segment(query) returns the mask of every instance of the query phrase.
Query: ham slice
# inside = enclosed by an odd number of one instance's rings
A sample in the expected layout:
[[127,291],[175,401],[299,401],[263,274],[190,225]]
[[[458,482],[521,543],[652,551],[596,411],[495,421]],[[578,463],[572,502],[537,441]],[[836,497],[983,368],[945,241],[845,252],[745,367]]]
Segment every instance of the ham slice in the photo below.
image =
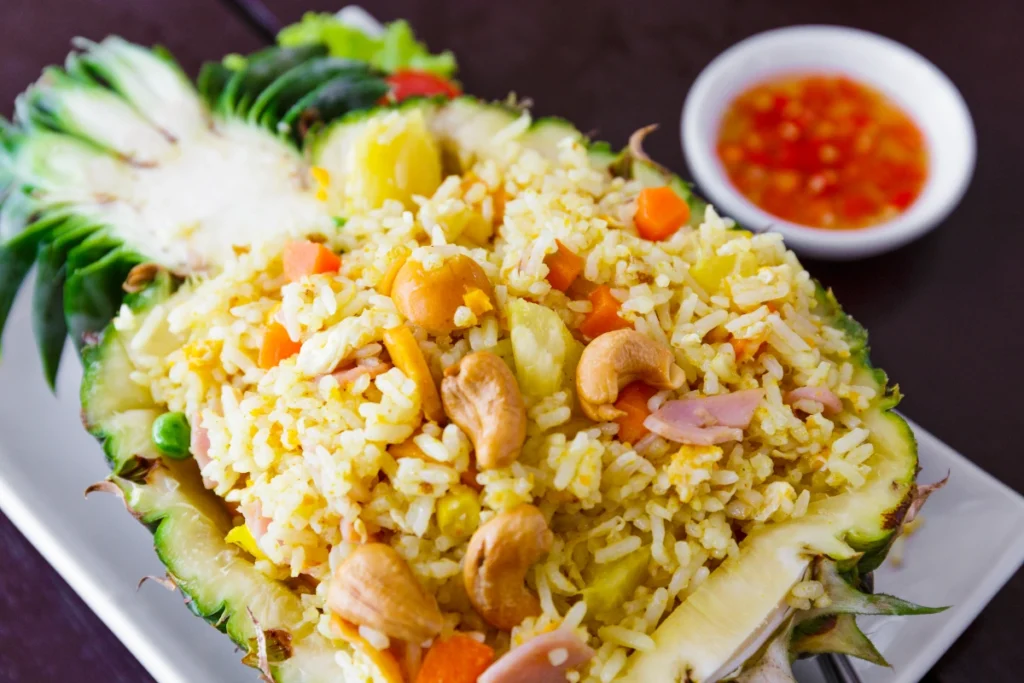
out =
[[478,678],[478,683],[565,683],[567,670],[578,667],[590,660],[596,654],[573,630],[561,628],[535,637],[501,657]]
[[363,375],[368,375],[371,379],[388,371],[392,366],[375,358],[370,359],[364,359],[353,365],[335,371],[331,374],[336,380],[339,386],[344,386],[353,382]]
[[826,387],[816,386],[809,386],[795,389],[786,393],[784,397],[784,402],[791,405],[801,401],[809,401],[817,403],[822,406],[822,411],[825,415],[829,416],[841,413],[843,409],[842,400]]
[[[205,428],[201,426],[201,419],[197,413],[192,422],[190,450],[201,472],[212,461],[209,455],[210,441],[208,432]],[[216,487],[216,483],[204,476],[203,481],[205,487],[212,490]]]
[[743,438],[743,430],[749,426],[755,410],[763,396],[763,389],[753,389],[712,396],[682,399],[667,402],[656,412],[647,417],[643,425],[650,431],[671,441],[693,445],[712,445]]
[[254,539],[258,542],[266,533],[272,520],[262,514],[262,507],[259,501],[254,501],[239,507],[239,511],[242,515],[248,528]]

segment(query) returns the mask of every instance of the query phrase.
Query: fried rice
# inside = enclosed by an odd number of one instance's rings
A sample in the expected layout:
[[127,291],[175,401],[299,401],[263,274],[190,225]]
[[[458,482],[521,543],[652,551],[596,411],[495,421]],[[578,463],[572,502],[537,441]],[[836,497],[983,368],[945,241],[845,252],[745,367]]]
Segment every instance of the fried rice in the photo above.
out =
[[[414,211],[394,200],[375,210],[351,205],[344,225],[321,239],[342,258],[340,270],[290,282],[284,275],[281,243],[246,249],[218,275],[189,282],[143,319],[124,309],[114,326],[136,331],[130,350],[137,369],[130,377],[171,410],[184,412],[209,441],[203,479],[246,523],[259,518],[262,531],[249,548],[262,572],[302,588],[307,623],[333,639],[326,601],[333,571],[359,543],[372,539],[396,549],[444,613],[445,631],[476,632],[499,652],[559,626],[575,629],[598,653],[572,680],[607,682],[617,678],[631,652],[655,647],[651,634],[672,609],[693,592],[754,528],[803,515],[811,502],[863,485],[873,448],[857,414],[867,409],[875,389],[856,384],[845,335],[815,313],[816,285],[778,235],[740,231],[709,207],[698,228],[684,228],[660,243],[639,238],[633,220],[641,185],[594,166],[581,142],[566,138],[552,160],[518,143],[529,122],[525,116],[491,141],[493,148],[461,174],[447,177],[431,197],[417,197]],[[527,436],[520,457],[509,467],[477,469],[471,439],[459,426],[424,420],[421,386],[387,358],[384,333],[406,322],[386,288],[397,262],[419,261],[426,271],[461,253],[480,265],[494,289],[494,306],[467,304],[457,309],[453,333],[436,335],[411,327],[435,381],[470,352],[490,351],[503,359],[522,384],[523,365],[550,352],[541,345],[514,344],[508,308],[521,298],[554,311],[576,338],[592,304],[551,287],[546,259],[560,244],[584,259],[581,279],[610,288],[632,328],[669,348],[687,378],[682,388],[654,393],[647,406],[655,411],[669,400],[758,389],[762,396],[742,440],[710,445],[679,445],[652,434],[635,444],[621,441],[616,422],[594,422],[581,415],[572,381],[542,396],[526,392]],[[507,633],[489,626],[472,607],[462,580],[462,562],[474,528],[525,502],[540,508],[554,534],[552,549],[526,575],[542,609]],[[646,579],[621,600],[594,614],[580,597],[596,571],[640,552],[647,561]],[[263,333],[276,322],[302,350],[269,370],[258,363]],[[455,495],[480,509],[467,528],[440,524],[438,512]],[[785,398],[799,387],[823,387],[842,400],[842,412],[825,416],[821,402]],[[824,606],[821,585],[807,580],[794,587],[788,600],[793,607]],[[696,265],[715,259],[730,265],[715,292],[704,286]],[[339,654],[339,664],[356,680],[371,680],[373,668],[356,652]],[[169,329],[178,342],[172,349],[148,348],[159,327]],[[483,247],[472,233],[478,217],[495,230]],[[389,646],[388,636],[364,627],[361,634],[379,650]],[[375,371],[338,376],[337,369],[352,362]],[[403,125],[397,112],[384,125]]]

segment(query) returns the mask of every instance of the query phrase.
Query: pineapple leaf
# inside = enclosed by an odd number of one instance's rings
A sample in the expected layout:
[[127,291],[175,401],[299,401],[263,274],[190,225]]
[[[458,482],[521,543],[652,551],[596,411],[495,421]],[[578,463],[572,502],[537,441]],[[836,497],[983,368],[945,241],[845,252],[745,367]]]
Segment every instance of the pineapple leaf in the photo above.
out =
[[81,53],[75,52],[70,52],[65,59],[64,68],[65,72],[70,76],[81,83],[106,87],[106,83],[92,71],[88,64],[88,60],[84,60]]
[[17,97],[15,101],[15,121],[25,128],[39,127],[59,130],[59,124],[54,111],[58,105],[50,87],[43,87],[43,84],[61,83],[62,77],[77,83],[72,77],[66,76],[61,69],[54,67],[48,67],[43,70],[42,75],[36,84]]
[[793,627],[791,618],[781,627],[776,635],[771,639],[761,655],[752,666],[745,668],[735,679],[735,683],[797,683],[792,671],[792,658],[789,645]]
[[819,558],[815,568],[815,578],[824,585],[825,591],[831,601],[828,607],[809,610],[806,616],[811,617],[827,614],[895,615],[899,616],[933,614],[945,611],[948,607],[937,608],[921,606],[890,595],[865,593],[852,586],[840,572],[838,567],[834,562]]
[[72,63],[70,59],[65,69],[76,75],[84,74],[117,93],[168,136],[180,139],[205,126],[207,116],[192,84],[179,66],[168,57],[112,35],[99,43],[77,39],[75,45],[84,50]]
[[64,311],[64,288],[67,270],[66,262],[68,253],[97,229],[82,218],[71,218],[61,227],[60,234],[40,245],[36,262],[37,266],[36,283],[33,302],[33,317],[34,331],[42,362],[45,376],[50,387],[54,389],[65,341],[68,331]]
[[44,72],[43,76],[18,99],[18,121],[64,133],[138,163],[154,163],[168,150],[170,143],[166,136],[140,115],[128,102],[106,88],[82,82],[59,69],[51,67]]
[[[31,269],[41,242],[67,218],[60,212],[54,212],[35,221],[28,223],[27,205],[19,203],[23,193],[15,192],[9,196],[0,211],[0,339],[10,311],[20,287]],[[13,211],[8,208],[13,204],[17,205]]]
[[98,230],[90,235],[80,243],[69,250],[67,260],[69,271],[68,275],[87,267],[93,264],[118,247],[120,243],[116,238],[111,236],[105,230]]
[[388,92],[389,86],[381,79],[355,76],[341,76],[325,83],[312,92],[298,100],[281,119],[290,137],[302,140],[312,124],[330,121],[352,111],[370,107]]
[[307,45],[291,48],[281,48],[273,47],[264,49],[250,57],[245,68],[232,74],[219,98],[217,109],[222,115],[235,114],[244,118],[248,111],[248,107],[259,93],[288,71],[312,58],[326,54],[326,48],[321,45]]
[[262,92],[254,102],[248,113],[250,123],[257,123],[273,130],[281,114],[288,111],[300,98],[313,90],[323,83],[343,75],[352,74],[369,75],[369,69],[365,64],[350,60],[328,57],[314,58],[297,66],[284,74]]
[[0,245],[0,341],[2,341],[2,334],[9,314],[21,284],[31,268],[32,262],[31,249],[24,245],[20,248],[14,248],[4,245]]
[[33,328],[46,380],[51,390],[55,390],[58,372],[68,330],[64,315],[63,286],[65,280],[66,268],[65,264],[54,261],[52,243],[40,245],[40,251],[37,261],[37,274],[36,287],[33,294]]
[[208,105],[212,107],[218,100],[231,77],[233,72],[220,62],[207,62],[202,65],[197,80],[197,88],[201,96]]
[[[15,242],[27,233],[39,230],[36,221],[32,220],[36,211],[36,207],[30,196],[21,188],[12,188],[0,207],[0,244]],[[30,242],[32,237],[28,237]]]
[[[56,201],[47,194],[55,189],[78,191],[93,187],[96,171],[100,168],[111,171],[112,177],[127,172],[127,166],[119,161],[118,157],[109,151],[79,138],[53,131],[35,129],[17,141],[15,172],[21,182],[32,189],[38,202],[44,205]],[[4,239],[2,231],[0,239]]]
[[89,337],[102,331],[117,313],[123,296],[122,285],[129,271],[142,260],[137,254],[121,248],[113,249],[90,265],[76,269],[72,264],[75,254],[82,250],[91,237],[72,251],[68,261],[68,274],[64,290],[64,304],[66,321],[73,342],[79,350]]
[[852,614],[835,614],[821,616],[803,621],[795,627],[790,646],[790,654],[797,657],[828,653],[836,653],[854,656],[880,666],[889,667],[890,665],[861,630]]
[[9,313],[18,292],[30,270],[39,250],[39,245],[61,229],[67,218],[66,214],[60,210],[51,212],[29,223],[26,215],[26,205],[19,206],[16,211],[9,211],[9,205],[20,202],[18,198],[23,196],[20,191],[9,196],[0,211],[0,338],[2,336]]

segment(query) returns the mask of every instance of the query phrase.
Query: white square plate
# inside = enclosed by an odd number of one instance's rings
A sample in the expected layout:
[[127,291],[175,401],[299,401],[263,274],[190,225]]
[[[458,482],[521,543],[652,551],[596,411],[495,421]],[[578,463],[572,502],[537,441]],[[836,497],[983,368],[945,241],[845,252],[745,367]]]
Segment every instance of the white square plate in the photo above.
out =
[[[66,352],[67,372],[62,373],[56,398],[44,384],[31,333],[28,291],[22,293],[9,321],[0,371],[0,507],[160,683],[239,682],[255,680],[256,673],[242,665],[232,643],[183,608],[180,596],[151,583],[136,591],[140,576],[164,575],[147,530],[124,512],[116,498],[97,495],[85,501],[82,491],[108,474],[100,448],[80,425],[78,393],[80,374],[77,359]],[[908,540],[903,568],[884,567],[877,573],[876,588],[926,605],[954,605],[941,615],[894,619],[877,619],[863,624],[894,669],[855,664],[863,683],[914,683],[920,679],[1024,561],[1024,499],[917,426],[923,482],[932,482],[951,472],[950,484],[932,497],[925,509],[925,525]],[[813,665],[801,665],[799,676],[803,683],[822,680]]]

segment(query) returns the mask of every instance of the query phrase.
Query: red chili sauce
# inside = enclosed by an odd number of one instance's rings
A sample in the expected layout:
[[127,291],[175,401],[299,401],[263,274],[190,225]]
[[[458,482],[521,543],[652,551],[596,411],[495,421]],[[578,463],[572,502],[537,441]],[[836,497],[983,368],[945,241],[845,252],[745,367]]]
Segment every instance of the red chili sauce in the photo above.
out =
[[749,200],[767,212],[793,223],[828,229],[858,229],[889,220],[904,211],[919,197],[927,177],[928,161],[924,136],[907,114],[874,89],[843,76],[800,75],[764,82],[740,94],[728,108],[720,128],[717,151],[731,181]]

